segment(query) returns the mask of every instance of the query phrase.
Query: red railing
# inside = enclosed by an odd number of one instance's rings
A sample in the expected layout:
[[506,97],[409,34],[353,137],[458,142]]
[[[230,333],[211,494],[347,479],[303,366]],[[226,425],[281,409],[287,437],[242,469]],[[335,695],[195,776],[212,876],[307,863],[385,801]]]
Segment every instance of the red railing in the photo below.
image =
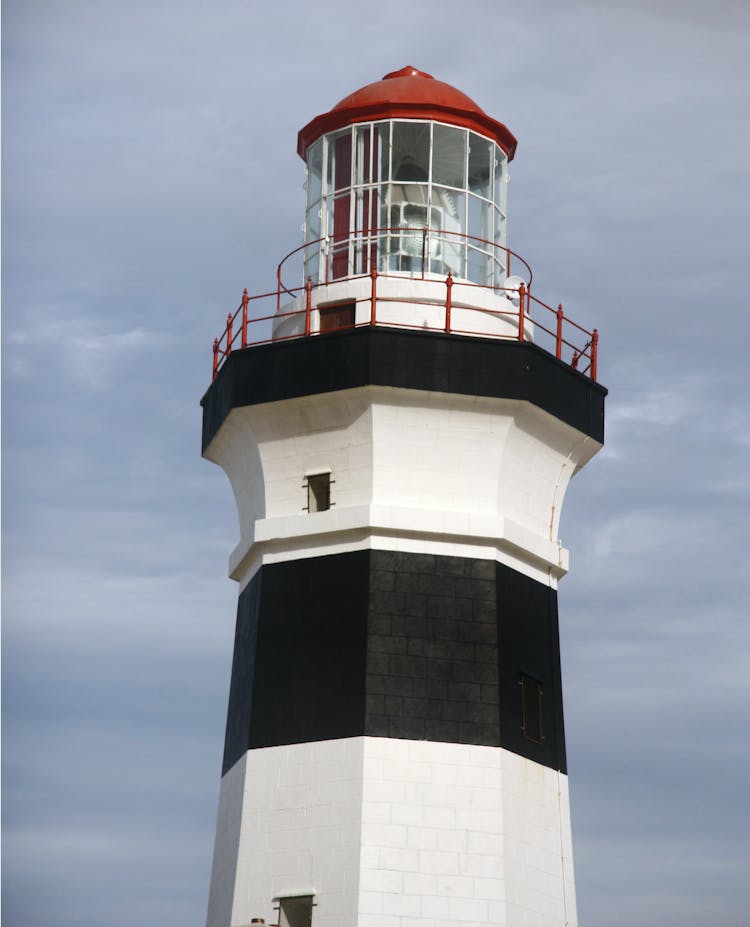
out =
[[[277,310],[280,309],[281,294],[292,295],[293,291],[282,282],[282,271],[286,263],[303,252],[315,254],[316,249],[323,254],[324,267],[322,276],[325,284],[346,278],[333,274],[333,257],[346,249],[353,276],[357,275],[357,263],[359,273],[366,273],[376,257],[379,249],[381,254],[390,254],[393,241],[403,236],[412,237],[421,236],[418,278],[427,279],[431,257],[429,253],[430,244],[434,241],[455,246],[471,244],[473,249],[504,268],[505,277],[510,277],[515,269],[511,266],[514,260],[520,265],[519,269],[527,278],[526,287],[530,288],[533,272],[526,260],[510,249],[492,241],[458,232],[417,227],[394,226],[375,228],[367,232],[355,232],[342,236],[324,237],[306,242],[288,253],[277,266]],[[415,274],[413,267],[409,276],[414,278]]]
[[[316,307],[315,292],[322,286],[369,278],[369,294],[351,302],[370,302],[367,321],[355,322],[347,328],[380,325],[474,336],[526,340],[528,319],[533,322],[533,341],[593,380],[597,380],[598,329],[589,331],[565,315],[561,304],[554,308],[530,294],[531,269],[525,260],[508,249],[471,237],[472,243],[480,243],[504,252],[503,266],[506,275],[511,276],[512,261],[517,260],[526,272],[527,281],[511,287],[482,285],[453,277],[450,270],[444,279],[445,295],[438,300],[434,298],[434,284],[442,279],[425,271],[429,231],[424,229],[377,229],[366,235],[351,236],[372,250],[383,236],[418,232],[423,234],[421,270],[407,275],[406,279],[432,284],[419,299],[420,308],[432,308],[441,315],[440,324],[426,325],[378,318],[377,307],[385,303],[408,302],[401,297],[383,296],[378,293],[378,282],[382,279],[405,278],[404,272],[379,272],[374,260],[368,271],[332,278],[328,250],[324,253],[325,267],[324,280],[314,284],[309,276],[303,287],[288,287],[282,281],[282,269],[290,259],[316,246],[325,249],[328,243],[324,238],[306,243],[288,254],[277,267],[276,288],[268,292],[250,296],[245,288],[239,307],[227,316],[224,332],[213,343],[213,379],[234,350],[315,335],[311,325],[312,313]],[[481,316],[514,320],[512,334],[457,328],[453,321],[456,309],[476,312]],[[473,289],[508,294],[509,309],[494,310],[470,305],[471,296],[457,301],[454,290],[464,291]],[[299,329],[290,334],[273,333],[273,327],[294,316],[300,319]],[[292,300],[305,293],[304,308],[281,311],[282,294]],[[259,309],[259,314],[251,313],[251,307],[262,307],[264,301],[272,307],[271,311]],[[439,232],[440,239],[451,233]]]

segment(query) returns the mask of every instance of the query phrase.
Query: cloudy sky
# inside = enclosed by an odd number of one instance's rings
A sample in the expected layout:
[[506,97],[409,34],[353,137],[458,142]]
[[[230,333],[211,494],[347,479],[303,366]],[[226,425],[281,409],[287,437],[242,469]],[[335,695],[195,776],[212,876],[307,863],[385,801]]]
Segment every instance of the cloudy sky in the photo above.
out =
[[534,266],[536,294],[601,331],[600,379],[609,387],[607,447],[571,485],[560,530],[573,565],[559,592],[579,919],[589,927],[740,927],[748,924],[748,453],[748,304],[746,287],[750,6],[743,0],[505,0],[341,2],[153,0],[5,0],[3,7],[3,485],[4,526],[3,739],[4,916],[7,927],[189,927],[205,920],[237,593],[225,565],[238,536],[233,499],[222,472],[199,458],[200,400],[210,378],[210,344],[243,288],[270,289],[277,260],[301,241],[303,167],[296,154],[297,129],[354,89],[409,63],[461,88],[520,138],[510,191],[510,244]]

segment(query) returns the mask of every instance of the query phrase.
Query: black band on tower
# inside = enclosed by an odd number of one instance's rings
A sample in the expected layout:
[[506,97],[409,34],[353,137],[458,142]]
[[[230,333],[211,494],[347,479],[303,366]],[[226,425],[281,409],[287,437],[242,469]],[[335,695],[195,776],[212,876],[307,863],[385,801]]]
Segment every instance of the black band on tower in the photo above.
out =
[[[240,596],[223,766],[224,773],[249,749],[362,735],[499,746],[549,767],[566,772],[556,591],[494,561],[374,550],[363,551],[270,564],[262,567]],[[523,680],[534,686],[532,702],[524,698]],[[538,708],[539,716],[532,721],[523,715]]]
[[202,400],[204,452],[232,408],[371,385],[489,397],[526,400],[601,443],[604,436],[604,402],[606,389],[532,343],[373,327],[367,327],[270,344],[232,353]]

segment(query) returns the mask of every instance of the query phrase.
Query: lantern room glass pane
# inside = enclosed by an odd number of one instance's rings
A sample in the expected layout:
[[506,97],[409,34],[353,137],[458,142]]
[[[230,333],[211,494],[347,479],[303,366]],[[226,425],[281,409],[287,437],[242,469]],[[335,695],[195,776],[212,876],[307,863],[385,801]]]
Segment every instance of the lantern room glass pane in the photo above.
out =
[[376,254],[376,242],[373,232],[377,222],[377,188],[364,187],[355,192],[355,235],[352,241],[354,252],[354,273],[368,273]]
[[499,288],[503,287],[506,276],[505,265],[496,258],[494,259],[493,266],[493,285],[495,288]]
[[427,251],[430,257],[429,272],[446,276],[449,271],[455,277],[466,277],[465,268],[465,242],[463,238],[449,235],[440,235],[431,231],[429,235]]
[[431,124],[427,122],[394,122],[392,137],[392,176],[394,181],[419,182],[425,182],[429,181],[430,155],[430,134]]
[[306,221],[305,238],[306,242],[316,242],[305,249],[304,258],[304,275],[305,281],[309,275],[314,282],[318,282],[319,268],[320,243],[318,241],[321,237],[321,224],[322,202],[319,200],[310,206],[307,212]]
[[442,228],[457,233],[463,232],[465,228],[465,217],[464,212],[465,194],[461,191],[439,187],[432,187],[432,205],[440,211]]
[[[495,242],[502,246],[504,245],[506,233],[506,221],[504,216],[500,211],[494,210],[495,230],[494,236]],[[502,249],[499,247],[498,252],[500,253]]]
[[494,201],[496,206],[502,211],[504,211],[504,197],[505,169],[506,165],[504,156],[500,150],[496,148],[495,153],[494,192]]
[[[489,203],[475,196],[470,195],[468,198],[468,226],[467,231],[469,236],[476,239],[481,239],[485,241],[492,240],[490,212],[491,208]],[[482,248],[481,242],[471,242],[469,243]]]
[[493,284],[496,286],[503,286],[507,273],[507,267],[508,257],[505,247],[506,235],[505,218],[501,212],[496,209],[493,210],[494,226],[494,240],[497,246],[494,251],[493,259],[494,265],[494,273]]
[[323,139],[321,138],[309,149],[307,165],[308,169],[307,182],[307,200],[308,204],[314,203],[320,198],[322,190],[322,170],[323,148]]
[[475,133],[470,133],[469,139],[468,184],[470,191],[485,197],[490,198],[490,174],[491,156],[494,161],[493,144]]
[[312,205],[307,214],[306,241],[315,241],[321,237],[321,223],[320,219],[321,211],[321,203],[318,201]]
[[360,126],[355,129],[355,161],[354,182],[356,185],[369,183],[371,175],[371,126]]
[[377,182],[384,182],[388,180],[390,176],[389,170],[391,147],[390,137],[391,123],[381,123],[374,127],[376,139],[376,158],[375,162],[376,168],[376,176],[372,179]]
[[433,128],[433,149],[432,182],[443,185],[462,188],[466,186],[465,176],[467,132],[461,129],[435,124]]
[[491,284],[491,259],[488,254],[468,246],[467,253],[467,278],[473,282],[483,285],[487,285]]
[[[404,229],[408,236],[419,237],[422,230],[432,227],[430,221],[430,208],[425,204],[420,204],[409,202],[394,203],[391,207],[391,229]],[[432,218],[439,220],[439,213],[434,209]]]
[[324,151],[324,166],[325,188],[325,193],[330,193],[333,188],[333,168],[335,156],[335,140],[333,136],[326,136],[324,139],[325,146]]
[[436,253],[434,246],[431,250],[432,258],[429,271],[445,275],[450,270],[454,276],[464,276],[465,228],[465,194],[460,191],[442,187],[433,187],[431,204],[435,217],[431,238],[437,239],[441,244]]
[[329,136],[328,149],[328,171],[329,189],[341,190],[351,186],[352,172],[352,134],[350,129],[337,135]]
[[377,261],[378,270],[384,272],[388,269],[388,256],[390,248],[390,234],[387,230],[389,226],[389,203],[390,185],[384,184],[379,187],[373,189],[373,214],[376,220],[379,231],[376,239]]
[[[427,208],[429,196],[429,189],[428,185],[404,184],[395,184],[390,184],[391,220],[388,224],[393,226],[414,224],[414,219],[419,228],[424,227],[427,217]],[[406,203],[423,208],[417,211],[406,209]]]
[[[349,275],[351,271],[350,266],[351,194],[348,190],[336,197],[333,202],[332,214],[333,218],[332,276],[337,279]],[[329,235],[331,230],[329,221]]]

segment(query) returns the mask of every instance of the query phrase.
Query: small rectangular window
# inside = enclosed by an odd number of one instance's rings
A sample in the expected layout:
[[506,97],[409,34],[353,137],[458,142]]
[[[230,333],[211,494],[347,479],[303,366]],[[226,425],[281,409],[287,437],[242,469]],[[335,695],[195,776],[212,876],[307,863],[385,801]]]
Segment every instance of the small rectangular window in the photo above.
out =
[[331,472],[323,472],[325,473],[311,474],[307,474],[307,509],[310,513],[326,511],[331,508],[331,497],[330,493],[331,481]]
[[311,927],[312,922],[313,896],[297,896],[279,899],[279,922],[278,927]]
[[544,739],[542,719],[542,686],[540,682],[522,673],[520,680],[522,707],[522,729],[526,738],[537,743],[542,743]]

